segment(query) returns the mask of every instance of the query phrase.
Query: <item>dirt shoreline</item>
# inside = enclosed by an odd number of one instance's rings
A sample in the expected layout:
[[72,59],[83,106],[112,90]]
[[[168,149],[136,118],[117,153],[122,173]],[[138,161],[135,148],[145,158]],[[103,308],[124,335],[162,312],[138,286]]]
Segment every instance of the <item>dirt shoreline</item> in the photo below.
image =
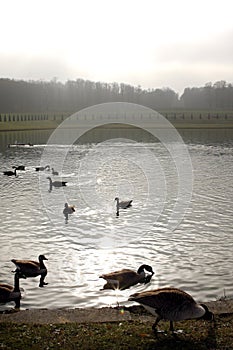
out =
[[[114,322],[131,321],[139,318],[144,321],[153,322],[154,317],[145,311],[143,307],[139,306],[133,306],[129,307],[112,308],[112,307],[94,308],[56,309],[31,309],[18,311],[12,310],[12,312],[5,312],[0,313],[0,323],[9,322],[13,323],[36,324],[50,324],[73,323],[99,323]],[[216,315],[229,314],[233,314],[233,299],[222,300],[207,302],[205,303],[212,312]]]

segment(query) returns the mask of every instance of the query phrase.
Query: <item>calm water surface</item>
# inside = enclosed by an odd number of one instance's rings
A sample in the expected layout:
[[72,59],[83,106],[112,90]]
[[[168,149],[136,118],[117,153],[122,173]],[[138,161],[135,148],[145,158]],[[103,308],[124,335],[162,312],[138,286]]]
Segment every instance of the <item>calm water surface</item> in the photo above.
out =
[[[182,130],[181,134],[187,146],[191,158],[193,171],[193,186],[192,199],[180,225],[172,232],[166,229],[166,225],[175,204],[178,192],[176,168],[174,162],[164,147],[158,142],[145,142],[138,143],[127,140],[110,140],[99,144],[88,142],[70,146],[59,176],[52,176],[51,171],[36,172],[35,167],[40,165],[42,155],[50,132],[44,131],[0,133],[1,190],[0,226],[0,263],[1,269],[0,282],[13,283],[11,258],[36,259],[40,253],[47,257],[48,274],[46,278],[49,284],[43,288],[38,287],[38,278],[22,280],[21,287],[25,290],[21,305],[22,309],[31,308],[64,308],[115,306],[117,302],[126,304],[128,296],[137,291],[166,286],[174,286],[190,292],[197,300],[214,300],[225,293],[229,296],[233,296],[233,280],[232,235],[233,219],[231,206],[233,198],[233,131],[224,130]],[[156,273],[150,284],[146,286],[140,285],[125,291],[101,291],[104,281],[98,278],[101,273],[123,268],[137,269],[142,263],[150,264]],[[57,168],[67,146],[54,144],[51,148],[50,166]],[[116,217],[114,199],[117,194],[122,199],[133,198],[133,206]],[[2,171],[11,169],[13,165],[26,165],[26,171],[19,171],[17,178],[3,176]],[[62,212],[65,201],[75,205],[76,211],[66,223]],[[54,180],[67,181],[67,187],[49,190],[48,175]],[[7,144],[15,141],[35,143],[33,147],[19,148],[6,148]],[[0,309],[13,307],[9,304]]]

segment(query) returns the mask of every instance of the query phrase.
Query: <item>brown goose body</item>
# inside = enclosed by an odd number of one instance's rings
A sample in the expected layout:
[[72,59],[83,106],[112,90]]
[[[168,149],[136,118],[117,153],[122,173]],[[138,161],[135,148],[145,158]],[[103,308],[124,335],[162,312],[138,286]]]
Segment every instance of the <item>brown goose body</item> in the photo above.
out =
[[15,271],[14,282],[14,286],[2,283],[0,285],[0,303],[5,303],[13,301],[15,302],[16,309],[20,307],[20,304],[21,294],[19,286],[19,279],[22,278],[26,278],[25,275],[24,275],[18,271],[16,273]]
[[156,320],[152,328],[156,331],[156,326],[160,320],[170,320],[170,330],[174,331],[173,325],[173,321],[183,321],[181,320],[200,318],[211,320],[213,318],[213,314],[208,310],[207,306],[203,304],[199,304],[193,299],[191,295],[179,289],[175,288],[163,288],[159,289],[132,294],[128,300],[137,302],[142,305],[146,309],[155,316],[156,316]]
[[39,286],[42,287],[48,283],[43,282],[47,274],[47,269],[43,262],[44,260],[48,260],[44,255],[40,255],[38,259],[40,261],[26,260],[20,260],[14,259],[10,260],[16,265],[16,271],[20,271],[22,273],[27,277],[36,277],[40,275],[41,277]]
[[[123,290],[135,285],[139,283],[148,283],[151,279],[154,273],[152,267],[148,265],[144,264],[139,267],[138,271],[136,271],[129,269],[124,269],[105,274],[103,274],[99,277],[104,279],[108,282],[104,285],[103,289],[118,289]],[[146,276],[145,271],[146,270],[151,273],[150,275]]]

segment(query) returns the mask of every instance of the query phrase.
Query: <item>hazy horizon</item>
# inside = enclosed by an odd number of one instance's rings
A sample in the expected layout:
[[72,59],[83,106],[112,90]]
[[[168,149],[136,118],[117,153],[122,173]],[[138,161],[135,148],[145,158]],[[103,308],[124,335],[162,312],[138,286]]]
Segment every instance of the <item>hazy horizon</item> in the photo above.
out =
[[216,1],[200,1],[166,0],[160,3],[154,0],[137,1],[93,0],[68,0],[64,1],[42,0],[37,4],[29,0],[13,1],[6,2],[1,0],[1,22],[2,28],[0,54],[0,78],[31,80],[51,80],[56,77],[58,81],[64,82],[70,80],[82,79],[110,83],[115,82],[133,85],[140,85],[143,89],[169,87],[181,95],[186,87],[198,87],[203,86],[208,82],[213,82],[224,80],[229,83],[233,83],[233,27],[232,18],[233,3],[229,0],[224,0],[220,3]]

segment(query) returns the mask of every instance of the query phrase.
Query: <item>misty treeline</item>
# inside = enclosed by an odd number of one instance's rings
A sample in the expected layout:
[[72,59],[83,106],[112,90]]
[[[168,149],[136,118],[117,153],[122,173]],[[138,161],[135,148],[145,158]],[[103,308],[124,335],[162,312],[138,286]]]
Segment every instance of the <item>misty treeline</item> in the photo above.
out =
[[233,85],[222,81],[214,83],[208,83],[203,87],[186,88],[180,97],[176,92],[169,88],[157,89],[143,89],[139,86],[133,86],[122,83],[112,83],[96,82],[80,79],[72,80],[62,83],[54,79],[48,82],[42,81],[27,81],[1,78],[0,81],[0,113],[34,113],[47,112],[72,113],[92,105],[108,102],[127,102],[140,104],[156,110],[189,109],[199,109],[213,110],[217,109],[226,110],[233,110]]

